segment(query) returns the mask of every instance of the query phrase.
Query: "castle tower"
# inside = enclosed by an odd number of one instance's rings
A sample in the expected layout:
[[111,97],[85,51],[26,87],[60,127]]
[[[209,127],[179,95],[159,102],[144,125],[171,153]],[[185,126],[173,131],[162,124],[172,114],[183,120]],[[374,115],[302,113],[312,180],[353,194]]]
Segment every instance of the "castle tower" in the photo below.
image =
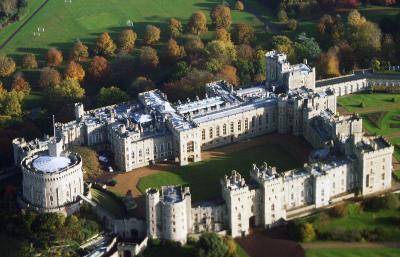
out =
[[282,94],[278,96],[278,133],[287,133],[289,129],[288,126],[288,116],[287,118],[288,112],[288,98],[286,95]]
[[159,191],[156,189],[147,189],[146,192],[146,211],[147,231],[147,235],[152,238],[158,238],[160,237],[162,232],[161,221],[160,195]]
[[84,115],[84,107],[82,103],[75,103],[74,106],[75,114],[75,118],[78,122]]
[[225,176],[221,181],[222,191],[222,195],[226,203],[227,209],[227,222],[232,237],[244,236],[249,234],[250,224],[250,218],[254,217],[255,206],[254,208],[255,196],[255,190],[250,190],[246,184],[244,178],[242,178],[240,174],[233,170],[230,176]]

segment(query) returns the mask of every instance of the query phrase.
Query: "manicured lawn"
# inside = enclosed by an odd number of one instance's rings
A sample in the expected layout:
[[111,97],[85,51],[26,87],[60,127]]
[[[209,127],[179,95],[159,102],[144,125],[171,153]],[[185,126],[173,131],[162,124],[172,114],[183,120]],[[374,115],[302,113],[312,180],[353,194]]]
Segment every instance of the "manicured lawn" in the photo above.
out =
[[116,217],[121,217],[124,215],[124,211],[121,205],[118,203],[111,197],[108,194],[104,193],[97,189],[93,188],[91,188],[92,198],[92,200],[108,211]]
[[[73,0],[72,3],[66,3],[63,0],[49,1],[43,9],[31,20],[24,27],[2,50],[3,53],[14,55],[20,55],[29,52],[39,54],[43,54],[49,47],[56,47],[64,50],[66,55],[75,40],[79,39],[86,43],[91,44],[100,33],[107,31],[115,38],[118,33],[127,27],[127,20],[133,21],[133,29],[139,33],[138,38],[142,38],[145,26],[149,24],[155,25],[160,27],[162,31],[162,37],[167,38],[166,32],[168,19],[174,17],[180,19],[185,25],[192,13],[199,10],[204,11],[209,18],[209,12],[213,7],[222,2],[217,0],[171,0],[167,1],[161,0],[154,0],[150,1],[144,0]],[[244,22],[249,23],[258,28],[262,27],[262,23],[254,14],[244,11],[245,12],[232,11],[233,23]],[[0,42],[3,42],[16,28],[18,24],[15,24],[0,34]],[[249,6],[255,6],[259,13],[266,12],[266,8],[255,1],[257,0],[251,0],[245,3],[249,3]],[[41,32],[40,37],[34,37],[33,33],[39,27],[44,27],[46,32]],[[32,2],[36,4],[41,0],[33,0]],[[210,33],[205,36],[211,37]]]
[[400,240],[400,229],[398,226],[394,226],[395,219],[400,216],[400,211],[396,210],[382,209],[378,211],[359,211],[359,205],[355,204],[348,205],[349,213],[347,216],[339,218],[331,217],[330,216],[327,220],[319,218],[322,217],[318,214],[305,218],[306,221],[312,223],[315,229],[322,233],[331,231],[335,229],[354,230],[372,230],[377,228],[384,229],[386,238],[381,238],[381,240],[388,241],[395,241]]
[[363,249],[357,248],[359,249],[310,249],[306,250],[306,257],[395,257],[400,256],[400,249],[396,248],[375,248]]
[[273,166],[277,166],[278,171],[282,171],[292,169],[301,166],[282,146],[268,143],[263,145],[228,155],[224,155],[182,167],[177,168],[173,171],[165,171],[152,175],[141,178],[138,184],[139,189],[144,193],[147,188],[154,187],[159,188],[164,185],[179,184],[190,186],[193,200],[204,200],[214,198],[220,196],[220,186],[219,181],[224,175],[229,173],[234,169],[241,173],[245,178],[249,178],[249,172],[253,163],[261,165],[264,161]]
[[[395,127],[400,125],[400,94],[391,94],[375,93],[371,94],[367,93],[360,93],[341,97],[338,98],[338,103],[348,111],[355,113],[359,113],[363,119],[363,125],[366,130],[371,133],[388,137],[390,142],[395,145],[400,143],[400,127]],[[385,112],[384,118],[383,116],[378,127],[371,121],[371,113],[375,113],[377,112]],[[394,155],[396,159],[400,161],[400,148],[396,146]],[[360,103],[364,103],[364,108],[360,107]],[[395,102],[391,101],[394,98],[399,99]]]

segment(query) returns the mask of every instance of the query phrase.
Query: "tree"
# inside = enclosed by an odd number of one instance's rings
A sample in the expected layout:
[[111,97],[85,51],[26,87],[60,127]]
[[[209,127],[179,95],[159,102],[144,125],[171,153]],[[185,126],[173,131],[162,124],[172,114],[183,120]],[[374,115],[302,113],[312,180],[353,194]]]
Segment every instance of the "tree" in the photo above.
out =
[[255,52],[253,48],[249,45],[245,44],[241,44],[241,45],[236,46],[237,58],[242,59],[246,59],[251,60],[253,57]]
[[150,45],[158,42],[160,38],[160,32],[161,32],[159,28],[155,26],[151,25],[147,25],[146,28],[143,40],[145,44],[146,44]]
[[216,29],[215,35],[215,39],[217,40],[224,41],[231,41],[231,37],[229,32],[224,28],[220,28]]
[[2,99],[0,105],[2,114],[8,116],[17,117],[21,116],[22,112],[22,108],[21,106],[19,97],[17,92],[13,90],[11,91],[6,93]]
[[128,101],[129,97],[127,93],[126,93],[120,89],[114,86],[110,86],[112,87],[104,88],[106,87],[101,88],[99,93],[97,96],[97,105],[100,106],[106,106],[119,103]]
[[63,57],[62,52],[55,48],[50,48],[47,53],[45,58],[48,66],[50,66],[54,67],[60,65],[63,61]]
[[109,56],[113,55],[116,49],[116,46],[111,38],[107,32],[103,32],[99,38],[97,38],[95,46],[95,50],[94,50],[97,55],[108,56]]
[[168,42],[167,48],[167,52],[168,58],[172,61],[176,61],[180,59],[185,55],[185,51],[183,46],[179,46],[177,42],[173,39],[171,38]]
[[65,77],[67,78],[76,80],[81,81],[84,79],[85,75],[85,71],[81,65],[80,64],[73,61],[71,61],[66,68],[65,73]]
[[109,73],[110,69],[107,59],[101,56],[95,56],[89,66],[88,71],[92,79],[97,80],[99,80],[105,77]]
[[67,78],[57,85],[53,87],[49,87],[44,91],[44,95],[46,99],[47,104],[49,104],[50,109],[53,109],[63,105],[63,104],[75,102],[81,100],[85,93],[85,90],[82,88],[77,80],[69,79]]
[[280,9],[278,12],[277,17],[279,22],[287,22],[288,20],[288,16],[285,10],[284,9]]
[[205,49],[207,54],[210,58],[214,58],[218,60],[222,63],[224,64],[228,64],[236,60],[236,49],[233,44],[232,42],[228,41],[227,42],[215,40],[208,43],[206,49]]
[[239,11],[243,11],[244,9],[244,5],[242,1],[236,1],[235,5],[235,9]]
[[303,32],[298,35],[298,36],[296,41],[294,45],[295,47],[298,59],[302,60],[303,59],[305,58],[314,59],[321,53],[321,49],[316,41],[313,37],[307,37],[305,33]]
[[182,33],[183,29],[182,25],[180,21],[174,18],[171,18],[169,21],[168,28],[170,37],[175,39],[179,37]]
[[254,63],[250,60],[243,59],[238,59],[235,63],[236,68],[237,66],[237,74],[242,84],[247,84],[253,81],[252,80],[252,79],[255,75],[255,67]]
[[156,67],[159,63],[159,58],[157,54],[157,52],[154,48],[145,46],[141,48],[140,59],[141,64],[142,64],[145,66],[152,67],[152,68]]
[[204,13],[200,11],[193,13],[189,21],[188,25],[188,29],[190,33],[194,34],[199,35],[202,33],[207,31],[207,19]]
[[187,75],[190,71],[191,70],[187,63],[185,61],[181,61],[177,63],[175,67],[172,75],[171,76],[172,80],[178,80]]
[[21,99],[24,96],[29,95],[29,94],[31,90],[29,83],[23,78],[22,74],[17,74],[14,79],[12,85],[11,89],[14,91],[16,91],[21,97],[22,95]]
[[53,87],[57,85],[61,82],[61,76],[59,72],[54,68],[50,67],[46,67],[42,69],[40,74],[39,85],[44,88],[51,87]]
[[289,19],[289,20],[286,25],[287,28],[292,31],[295,31],[297,28],[298,23],[297,20],[293,19]]
[[137,37],[137,34],[131,29],[124,29],[119,35],[118,42],[120,51],[126,52],[130,52],[134,48]]
[[339,204],[341,205],[337,205],[332,208],[330,213],[335,217],[339,217],[338,218],[344,217],[348,215],[348,208],[346,204]]
[[222,70],[222,69],[224,65],[218,60],[214,58],[210,58],[204,65],[204,69],[212,73],[216,73]]
[[351,71],[354,69],[355,65],[355,57],[353,48],[347,43],[340,43],[338,47],[339,47],[338,56],[340,62],[340,66],[342,73],[346,73]]
[[254,41],[255,37],[255,34],[254,29],[251,25],[243,23],[240,23],[235,25],[234,28],[232,32],[232,37],[235,43],[238,44],[250,44]]
[[232,22],[231,11],[230,13],[230,8],[224,5],[216,5],[211,11],[210,15],[212,20],[212,24],[217,28],[222,28],[229,29],[230,26]]
[[291,61],[295,61],[296,57],[295,59],[294,43],[286,36],[281,35],[277,35],[272,37],[272,42],[273,50],[274,48],[277,52],[286,54],[290,62]]
[[89,178],[89,180],[92,181],[98,178],[102,175],[103,175],[101,171],[101,165],[98,158],[96,151],[88,147],[74,146],[72,146],[71,151],[77,153],[81,156],[84,161],[82,165],[84,167],[82,167],[84,171],[84,178],[86,182]]
[[86,58],[89,56],[88,47],[81,42],[82,41],[77,41],[71,50],[70,55],[70,59],[74,61],[81,61],[81,58]]
[[353,9],[348,15],[347,22],[349,26],[355,28],[353,27],[358,27],[366,23],[366,19],[357,11],[359,10]]
[[371,61],[371,68],[375,71],[379,71],[381,67],[381,63],[377,58],[373,58]]
[[237,71],[237,70],[234,66],[228,65],[224,65],[218,76],[225,80],[234,85],[239,85],[239,78],[236,73]]
[[197,244],[198,252],[199,256],[204,257],[226,257],[226,256],[228,252],[228,248],[224,241],[224,240],[214,233],[204,233],[200,236],[199,240]]
[[25,69],[34,69],[38,68],[38,64],[35,55],[30,53],[25,55],[22,60],[22,67]]
[[133,82],[130,87],[130,94],[134,97],[136,98],[138,95],[140,93],[151,90],[155,88],[155,86],[154,82],[149,79],[145,77],[137,77]]
[[9,16],[17,12],[18,6],[18,1],[16,0],[4,0],[0,2],[0,12],[2,12],[6,15],[4,16]]
[[325,49],[333,45],[335,45],[344,40],[344,38],[345,30],[344,25],[340,16],[333,17],[330,15],[326,15],[326,14],[321,17],[317,26],[318,34],[319,41],[323,47]]
[[0,77],[6,77],[11,75],[15,72],[16,68],[16,64],[14,60],[10,57],[7,56],[3,54],[0,54]]
[[303,223],[300,229],[300,235],[303,242],[309,242],[314,240],[316,236],[314,228],[312,224],[308,223]]
[[319,57],[317,61],[318,65],[316,65],[318,69],[318,73],[321,77],[325,78],[336,77],[340,75],[339,66],[339,59],[335,48],[330,48],[327,53],[322,53]]
[[195,54],[201,52],[204,48],[204,44],[200,38],[198,37],[196,37],[191,39],[186,42],[184,47],[186,51],[190,54]]

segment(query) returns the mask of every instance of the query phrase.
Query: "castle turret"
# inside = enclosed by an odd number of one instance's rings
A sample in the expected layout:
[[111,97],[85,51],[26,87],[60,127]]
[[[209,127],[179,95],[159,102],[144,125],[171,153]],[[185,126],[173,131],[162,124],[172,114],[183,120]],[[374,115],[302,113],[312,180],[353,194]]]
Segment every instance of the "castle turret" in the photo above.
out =
[[84,115],[84,107],[82,103],[75,103],[74,107],[75,113],[75,118],[77,121],[81,120],[81,119]]

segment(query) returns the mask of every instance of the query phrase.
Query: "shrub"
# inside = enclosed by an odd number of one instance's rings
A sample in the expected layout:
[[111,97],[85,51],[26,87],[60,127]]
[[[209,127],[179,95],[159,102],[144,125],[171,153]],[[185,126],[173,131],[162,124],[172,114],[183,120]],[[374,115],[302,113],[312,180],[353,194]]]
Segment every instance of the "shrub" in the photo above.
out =
[[310,223],[303,223],[300,229],[300,233],[301,241],[305,242],[309,242],[314,240],[316,238],[316,234],[313,225]]
[[277,17],[280,22],[286,22],[288,21],[288,17],[286,11],[283,9],[282,9],[278,12]]
[[383,197],[383,207],[392,210],[394,210],[399,208],[400,204],[399,200],[398,195],[390,193]]
[[394,103],[397,103],[398,101],[399,100],[395,97],[394,97],[390,100]]
[[287,29],[292,30],[290,31],[295,31],[297,28],[298,24],[297,20],[294,19],[290,19],[287,23],[286,25]]
[[365,108],[365,103],[363,102],[362,101],[359,105],[360,108]]
[[330,213],[331,213],[332,216],[337,217],[344,217],[348,215],[348,208],[346,204],[341,204],[339,205],[338,205],[332,208]]

